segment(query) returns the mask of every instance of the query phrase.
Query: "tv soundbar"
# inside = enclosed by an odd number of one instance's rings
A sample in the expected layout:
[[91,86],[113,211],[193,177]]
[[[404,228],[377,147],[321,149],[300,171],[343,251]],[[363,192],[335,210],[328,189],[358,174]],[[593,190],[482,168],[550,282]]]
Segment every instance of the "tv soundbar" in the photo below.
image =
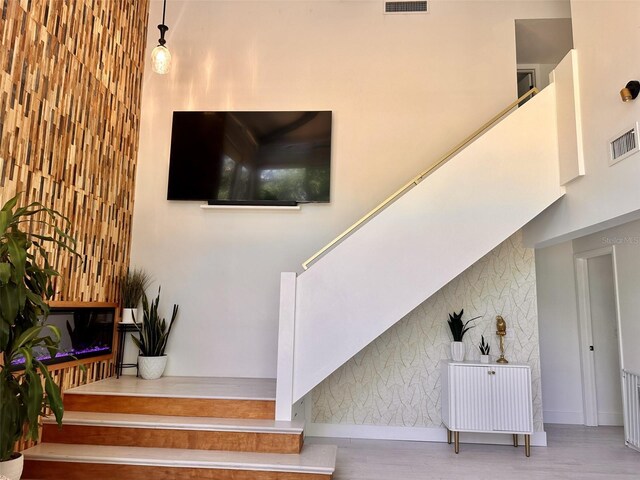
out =
[[227,206],[297,206],[299,202],[293,201],[271,200],[209,200],[207,205],[218,206],[222,205]]

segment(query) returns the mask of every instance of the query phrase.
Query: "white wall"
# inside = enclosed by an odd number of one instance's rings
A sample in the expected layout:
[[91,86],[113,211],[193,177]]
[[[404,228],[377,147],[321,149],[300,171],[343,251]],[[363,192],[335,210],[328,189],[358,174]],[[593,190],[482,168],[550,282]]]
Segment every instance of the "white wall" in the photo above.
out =
[[[380,0],[353,2],[323,1],[249,1],[167,2],[167,43],[175,61],[168,76],[156,76],[147,65],[143,89],[140,144],[133,226],[132,265],[146,268],[163,287],[163,302],[167,313],[171,302],[180,303],[181,314],[168,350],[171,356],[168,375],[223,375],[275,377],[279,280],[281,271],[298,271],[303,260],[516,97],[514,18],[569,17],[567,2],[433,2],[429,15],[383,15]],[[264,110],[329,109],[334,111],[331,205],[304,206],[300,212],[202,211],[196,203],[166,202],[166,192],[171,116],[173,110]],[[148,51],[157,43],[162,2],[151,1]]]
[[[640,2],[610,1],[571,1],[574,42],[579,58],[580,99],[582,118],[585,175],[568,184],[566,196],[524,228],[525,242],[539,247],[592,234],[573,243],[565,242],[555,247],[536,250],[543,402],[545,422],[582,423],[582,403],[576,298],[572,253],[603,246],[603,234],[594,232],[638,218],[640,206],[637,183],[640,176],[640,155],[636,154],[612,167],[608,166],[607,141],[628,125],[640,119],[640,102],[622,103],[618,93],[628,80],[640,78],[640,53],[636,47],[640,42]],[[628,342],[635,342],[640,336],[635,317],[638,307],[631,292],[638,283],[638,246],[624,245],[617,262],[625,276],[621,291],[625,289],[627,319]],[[636,369],[640,366],[635,347],[624,354]]]
[[341,365],[417,306],[513,234],[562,195],[559,179],[555,86],[550,86],[505,119],[348,237],[299,276],[296,287],[293,400],[297,401]]
[[549,247],[536,250],[535,255],[540,355],[543,413],[545,422],[552,423],[583,424],[583,410],[578,321],[574,267],[572,242],[568,241]]
[[422,429],[423,439],[429,435],[429,429],[441,428],[440,405],[440,363],[442,358],[450,358],[451,335],[446,320],[449,314],[464,308],[464,320],[481,317],[470,324],[475,326],[463,337],[467,351],[466,359],[479,361],[478,347],[482,334],[490,345],[493,362],[499,355],[499,342],[495,332],[495,316],[502,315],[507,323],[506,349],[505,356],[512,363],[525,363],[531,365],[535,432],[543,431],[542,401],[540,391],[540,376],[536,298],[536,275],[534,263],[534,250],[523,248],[521,232],[517,232],[421,304],[342,366],[312,391],[312,402],[311,429],[317,431],[319,427],[331,434],[336,431],[333,425],[371,425]]
[[618,295],[624,367],[640,374],[640,350],[637,343],[640,338],[640,297],[637,292],[640,281],[640,221],[635,221],[617,227],[599,232],[568,242],[536,250],[536,266],[540,338],[540,359],[542,378],[543,405],[545,422],[554,423],[583,423],[582,386],[579,344],[579,332],[573,254],[582,253],[611,245],[615,245]]
[[619,91],[630,80],[640,78],[640,51],[637,47],[640,43],[640,2],[616,1],[574,1],[571,5],[573,23],[574,47],[578,50],[585,165],[585,175],[567,185],[567,195],[525,228],[525,240],[528,244],[541,246],[562,240],[579,237],[639,217],[640,197],[637,192],[640,175],[640,154],[636,154],[611,167],[608,166],[608,141],[622,130],[640,119],[640,100],[625,104],[620,100]]
[[575,240],[573,244],[574,253],[578,253],[599,248],[610,245],[614,245],[615,249],[618,290],[619,312],[621,328],[623,367],[640,375],[640,349],[638,345],[640,338],[640,296],[637,289],[640,284],[640,221],[636,221]]

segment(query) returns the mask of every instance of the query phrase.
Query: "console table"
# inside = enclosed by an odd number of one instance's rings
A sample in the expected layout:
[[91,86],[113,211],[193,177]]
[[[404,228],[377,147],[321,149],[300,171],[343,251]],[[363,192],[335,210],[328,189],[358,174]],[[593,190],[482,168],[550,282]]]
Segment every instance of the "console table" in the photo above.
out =
[[455,362],[447,360],[441,363],[441,381],[442,389],[441,408],[442,420],[448,430],[448,440],[450,444],[453,433],[455,453],[459,453],[459,432],[496,433],[512,434],[514,447],[518,447],[518,435],[524,435],[526,456],[530,457],[530,437],[533,432],[532,396],[531,387],[531,370],[528,365],[516,364],[485,364],[473,362]]

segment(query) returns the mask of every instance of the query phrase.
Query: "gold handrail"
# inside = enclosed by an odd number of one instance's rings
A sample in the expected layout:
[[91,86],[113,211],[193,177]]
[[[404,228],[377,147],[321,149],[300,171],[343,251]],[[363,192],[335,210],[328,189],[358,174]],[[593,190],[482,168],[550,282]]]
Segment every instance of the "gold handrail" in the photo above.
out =
[[451,158],[479,136],[491,127],[514,108],[527,98],[540,92],[537,88],[532,88],[496,115],[452,149],[447,152],[443,157],[427,169],[412,179],[374,208],[317,252],[302,263],[302,267],[307,270],[309,265],[360,226],[378,213],[409,189],[417,185],[424,179],[444,164]]

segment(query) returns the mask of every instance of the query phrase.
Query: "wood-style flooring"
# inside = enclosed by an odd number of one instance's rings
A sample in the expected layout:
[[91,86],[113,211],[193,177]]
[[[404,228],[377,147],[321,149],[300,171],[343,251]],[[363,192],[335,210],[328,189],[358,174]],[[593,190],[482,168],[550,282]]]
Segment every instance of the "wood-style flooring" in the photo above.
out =
[[577,479],[584,480],[629,479],[640,480],[640,453],[624,446],[622,427],[589,427],[570,425],[546,425],[548,447],[533,447],[530,459],[523,456],[522,447],[469,444],[462,444],[460,454],[456,455],[452,446],[445,443],[435,443],[314,438],[306,437],[305,443],[324,443],[338,445],[338,455],[334,480],[394,480],[451,479],[496,480],[511,479],[526,480]]

